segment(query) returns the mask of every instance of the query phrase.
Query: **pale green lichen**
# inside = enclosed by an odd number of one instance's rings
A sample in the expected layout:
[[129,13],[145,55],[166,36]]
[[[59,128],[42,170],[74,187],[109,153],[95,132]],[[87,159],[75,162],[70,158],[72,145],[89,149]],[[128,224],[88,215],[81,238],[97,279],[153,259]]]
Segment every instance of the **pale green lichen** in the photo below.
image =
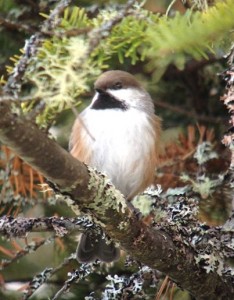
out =
[[[65,193],[65,189],[60,191],[62,192],[60,193],[55,193],[53,199],[54,199],[56,204],[57,201],[61,201],[66,202],[66,203],[68,206],[69,207],[73,210],[75,214],[79,216],[81,214],[80,210],[78,206],[74,200],[67,196],[62,194],[64,191]],[[72,188],[69,188],[69,192],[71,189]]]
[[218,254],[210,253],[208,254],[200,254],[196,257],[195,258],[196,263],[199,264],[201,263],[206,265],[203,268],[205,269],[207,273],[214,272],[215,272],[219,275],[222,276],[222,272],[224,271],[224,264],[223,260]]
[[53,115],[80,103],[79,97],[90,89],[90,81],[92,81],[100,74],[100,70],[95,65],[95,63],[90,61],[88,56],[89,46],[87,41],[81,36],[60,39],[55,37],[52,39],[45,40],[41,47],[39,48],[37,56],[32,58],[27,68],[27,71],[24,76],[23,81],[28,84],[32,85],[29,97],[32,97],[32,103],[28,102],[21,104],[24,111],[30,111],[34,104],[34,99],[41,99],[45,104],[45,108],[41,114],[38,114],[36,122],[43,125],[48,118]]
[[127,207],[126,201],[120,191],[119,191],[115,188],[107,177],[103,174],[102,174],[95,169],[88,166],[87,166],[90,177],[88,188],[90,190],[94,189],[96,193],[92,203],[89,206],[89,208],[94,209],[98,214],[105,215],[105,210],[110,208],[117,211],[118,212],[122,211],[120,212],[124,213]]
[[212,150],[212,145],[211,143],[206,141],[201,144],[197,146],[196,153],[195,151],[194,157],[197,161],[198,164],[201,165],[212,159],[217,158],[218,158],[218,156],[216,152]]
[[152,197],[145,195],[139,195],[134,198],[132,202],[133,206],[139,210],[142,214],[144,216],[148,215],[151,212],[152,208],[153,201],[154,201]]
[[73,211],[76,215],[80,215],[81,213],[78,205],[74,203],[76,202],[75,201],[68,197],[64,197],[66,198],[64,199],[67,204]]
[[206,175],[199,176],[196,181],[189,177],[188,175],[184,174],[181,176],[181,180],[185,181],[185,182],[189,181],[191,183],[193,191],[199,193],[203,199],[205,199],[213,193],[214,189],[215,188],[223,183],[223,175],[219,175],[218,179],[209,179],[211,178],[204,176]]
[[172,188],[168,188],[166,192],[166,195],[167,197],[172,196],[176,196],[185,195],[189,190],[189,186],[185,185],[187,186],[182,187]]
[[126,229],[126,227],[130,224],[128,222],[122,221],[118,224],[118,228],[121,230]]
[[[89,63],[86,56],[87,54],[88,46],[82,37],[72,37],[70,38],[64,38],[61,42],[61,40],[54,41],[50,40],[46,40],[39,51],[38,57],[35,57],[35,63],[34,61],[30,63],[24,78],[34,83],[36,88],[33,95],[34,98],[42,98],[46,103],[48,107],[56,106],[60,110],[64,109],[64,105],[70,105],[77,102],[77,97],[85,91],[89,90],[87,83],[87,78],[93,75],[95,78],[98,74],[97,71]],[[82,64],[82,70],[80,68]]]
[[157,186],[152,185],[145,190],[143,194],[146,195],[153,197],[160,197],[162,195],[163,189],[162,191],[162,186],[159,184],[155,185]]
[[110,23],[117,15],[118,17],[118,12],[117,10],[109,9],[103,9],[102,11],[101,9],[97,17],[92,20],[92,25],[93,23],[94,27],[98,28],[100,25],[106,23],[107,25],[109,21]]

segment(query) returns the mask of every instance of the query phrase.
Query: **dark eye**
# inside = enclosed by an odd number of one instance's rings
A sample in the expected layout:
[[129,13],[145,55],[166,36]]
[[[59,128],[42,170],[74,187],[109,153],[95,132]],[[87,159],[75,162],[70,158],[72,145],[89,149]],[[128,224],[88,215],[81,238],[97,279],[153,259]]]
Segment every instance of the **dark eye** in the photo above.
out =
[[120,82],[116,82],[112,87],[112,89],[117,90],[122,88],[122,83]]

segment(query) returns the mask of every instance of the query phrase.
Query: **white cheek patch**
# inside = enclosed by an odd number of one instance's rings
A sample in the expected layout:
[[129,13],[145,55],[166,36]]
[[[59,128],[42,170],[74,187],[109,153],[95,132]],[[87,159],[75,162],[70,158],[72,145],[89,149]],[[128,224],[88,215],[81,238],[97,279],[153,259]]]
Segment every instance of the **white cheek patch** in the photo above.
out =
[[138,89],[134,88],[124,88],[117,90],[111,89],[107,89],[107,92],[117,99],[121,101],[121,100],[127,102],[125,103],[129,103],[133,104],[137,102],[143,98],[144,97],[144,93]]
[[99,94],[100,93],[96,92],[89,106],[91,107],[98,98]]

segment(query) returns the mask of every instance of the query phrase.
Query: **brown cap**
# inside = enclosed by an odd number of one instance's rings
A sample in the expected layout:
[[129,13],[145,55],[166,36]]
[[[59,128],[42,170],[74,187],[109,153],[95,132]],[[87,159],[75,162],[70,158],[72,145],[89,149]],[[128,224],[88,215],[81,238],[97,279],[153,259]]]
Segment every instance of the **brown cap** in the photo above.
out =
[[100,76],[96,81],[94,85],[95,89],[103,90],[112,89],[114,90],[124,88],[133,87],[137,88],[142,89],[142,85],[138,82],[134,76],[127,72],[119,70],[110,70],[112,71],[107,71],[100,75]]

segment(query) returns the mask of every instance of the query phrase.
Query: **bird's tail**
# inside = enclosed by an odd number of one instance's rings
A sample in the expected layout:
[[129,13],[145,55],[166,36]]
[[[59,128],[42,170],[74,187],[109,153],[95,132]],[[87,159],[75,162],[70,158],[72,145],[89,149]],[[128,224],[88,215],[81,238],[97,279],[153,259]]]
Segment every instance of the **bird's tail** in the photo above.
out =
[[81,237],[77,250],[77,260],[81,263],[89,263],[97,259],[98,259],[104,262],[109,263],[113,261],[118,260],[120,253],[120,249],[116,248],[113,242],[111,242],[107,244],[106,239],[102,238],[101,234],[98,234],[92,231],[87,231],[81,235]]

